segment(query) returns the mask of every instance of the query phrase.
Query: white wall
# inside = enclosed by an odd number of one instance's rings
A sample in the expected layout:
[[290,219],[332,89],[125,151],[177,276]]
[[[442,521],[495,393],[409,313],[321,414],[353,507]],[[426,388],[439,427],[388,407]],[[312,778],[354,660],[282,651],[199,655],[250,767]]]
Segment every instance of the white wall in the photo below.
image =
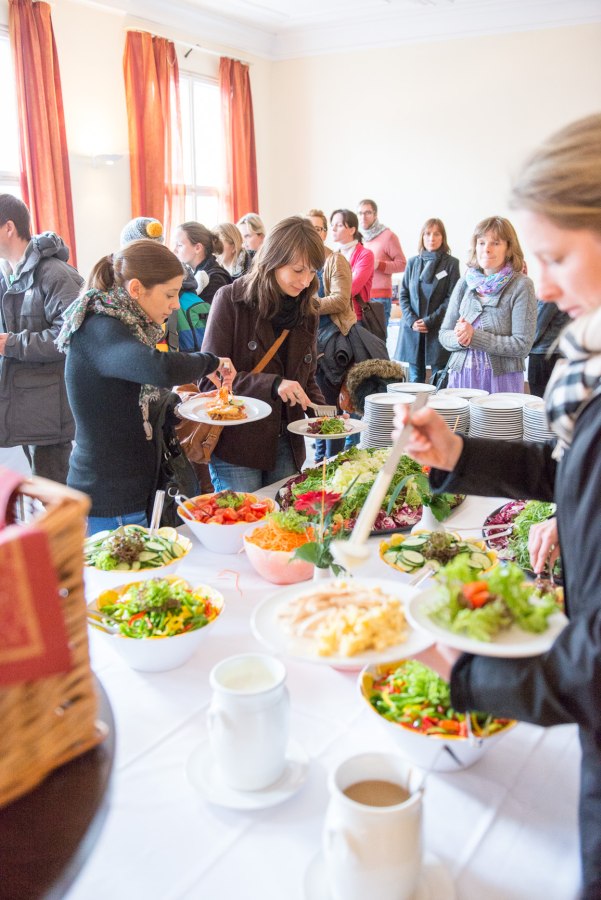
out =
[[[572,119],[601,108],[601,25],[407,45],[394,49],[316,57],[273,63],[250,57],[257,146],[260,211],[268,226],[286,215],[320,205],[327,213],[339,205],[354,208],[361,197],[371,196],[379,203],[381,219],[398,233],[407,255],[413,255],[422,221],[433,214],[444,219],[453,251],[463,260],[473,226],[480,218],[494,213],[507,214],[506,201],[511,174],[527,151],[548,133]],[[163,27],[71,0],[57,0],[52,13],[59,55],[71,162],[79,266],[84,275],[102,254],[116,248],[121,228],[130,217],[128,145],[122,62],[125,26],[138,27],[236,57],[240,54],[206,41],[202,36]],[[186,48],[178,45],[180,68],[216,77],[219,58],[195,50],[184,60]],[[91,156],[104,153],[124,155],[114,167],[93,168]],[[0,0],[0,24],[7,21],[7,0]]]

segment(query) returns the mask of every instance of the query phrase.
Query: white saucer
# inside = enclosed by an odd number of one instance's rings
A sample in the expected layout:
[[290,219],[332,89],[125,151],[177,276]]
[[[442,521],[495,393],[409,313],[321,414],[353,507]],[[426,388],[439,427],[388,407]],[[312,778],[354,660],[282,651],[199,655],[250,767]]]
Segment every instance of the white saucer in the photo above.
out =
[[241,791],[231,788],[223,781],[220,771],[211,751],[209,740],[205,739],[191,754],[186,765],[187,776],[192,785],[210,802],[223,807],[240,810],[255,810],[267,808],[284,802],[298,791],[306,779],[309,768],[309,758],[304,749],[296,742],[291,740],[288,746],[286,756],[286,766],[284,772],[278,781],[263,790],[255,791]]
[[[433,854],[425,853],[420,881],[416,890],[412,896],[412,900],[455,900],[456,895],[453,882],[446,866]],[[321,850],[313,859],[306,870],[304,881],[304,900],[331,900],[331,895],[328,888],[323,854]]]

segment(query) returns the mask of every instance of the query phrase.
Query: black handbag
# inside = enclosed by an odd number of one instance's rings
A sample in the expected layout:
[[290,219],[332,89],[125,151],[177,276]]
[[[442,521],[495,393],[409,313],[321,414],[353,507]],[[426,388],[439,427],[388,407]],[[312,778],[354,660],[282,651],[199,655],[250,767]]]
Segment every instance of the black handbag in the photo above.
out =
[[447,387],[449,375],[449,360],[446,364],[443,369],[439,369],[431,378],[430,383],[436,388],[436,392]]
[[154,485],[149,501],[148,512],[149,522],[156,490],[166,491],[160,525],[175,527],[182,524],[177,511],[176,494],[192,497],[197,495],[199,491],[198,479],[192,466],[185,454],[176,435],[175,426],[180,421],[175,414],[175,408],[181,401],[180,395],[165,390],[161,395],[160,399],[151,405],[149,412],[149,420],[153,429],[153,443],[155,451],[155,462]]
[[358,296],[355,298],[362,311],[362,319],[359,323],[371,333],[378,337],[385,342],[387,338],[386,316],[383,304],[378,302],[365,302]]

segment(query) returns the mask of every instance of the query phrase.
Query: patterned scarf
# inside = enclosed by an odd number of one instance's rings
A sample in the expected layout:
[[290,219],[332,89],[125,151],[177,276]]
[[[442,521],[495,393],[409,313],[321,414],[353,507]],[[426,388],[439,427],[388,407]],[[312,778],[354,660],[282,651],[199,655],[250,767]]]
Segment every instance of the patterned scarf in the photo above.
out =
[[555,455],[559,458],[572,443],[574,427],[579,416],[587,404],[595,397],[601,394],[601,308],[573,320],[564,330],[559,338],[558,349],[566,357],[556,364],[545,392],[546,410],[551,429],[558,435],[558,443]]
[[378,219],[376,219],[373,225],[368,229],[360,231],[365,241],[370,241],[375,238],[385,230],[388,227],[380,223]]
[[[92,289],[84,293],[69,306],[64,315],[62,328],[55,342],[58,349],[63,352],[67,352],[71,337],[80,327],[89,313],[117,318],[126,325],[136,339],[147,346],[154,348],[163,335],[163,328],[150,319],[135,300],[131,297],[125,288],[117,288],[107,292]],[[147,440],[152,440],[153,430],[149,420],[149,404],[160,397],[160,390],[155,385],[143,384],[140,391],[139,402],[142,412],[144,429]]]
[[478,268],[471,267],[467,269],[465,276],[468,288],[476,290],[480,295],[495,295],[499,293],[513,277],[515,273],[513,267],[507,264],[497,272],[490,275],[487,275]]

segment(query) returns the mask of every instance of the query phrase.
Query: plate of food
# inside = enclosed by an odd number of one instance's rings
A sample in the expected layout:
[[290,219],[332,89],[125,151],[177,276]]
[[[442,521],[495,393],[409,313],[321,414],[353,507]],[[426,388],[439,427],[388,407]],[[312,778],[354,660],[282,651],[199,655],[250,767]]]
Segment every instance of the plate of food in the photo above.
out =
[[256,398],[238,396],[231,393],[225,385],[216,392],[210,392],[205,395],[194,397],[179,404],[177,411],[182,418],[206,424],[223,426],[242,425],[257,421],[267,417],[272,413],[272,407],[266,402]]
[[471,569],[462,560],[454,560],[433,576],[438,584],[413,596],[407,607],[407,617],[414,628],[423,629],[434,639],[464,652],[493,657],[520,657],[537,656],[547,651],[569,621],[563,613],[563,592],[559,589],[535,587],[532,582],[525,580],[521,568],[511,563],[495,567],[474,579]]
[[363,431],[368,427],[362,420],[352,419],[344,414],[340,416],[309,418],[298,420],[288,424],[288,430],[295,434],[301,435],[307,438],[317,440],[321,439],[334,440],[344,439],[349,435],[355,434]]
[[408,623],[405,612],[408,601],[419,592],[415,589],[397,582],[380,579],[329,579],[290,586],[269,596],[256,607],[251,618],[251,627],[257,639],[273,652],[317,663],[324,663],[338,668],[356,669],[375,662],[383,662],[419,653],[433,643],[433,638],[422,630],[416,630]]
[[397,534],[380,544],[380,557],[385,563],[402,572],[410,574],[416,573],[426,565],[435,571],[460,554],[464,554],[475,574],[486,570],[497,563],[497,556],[495,552],[487,549],[484,542],[464,539],[454,532],[418,530],[408,535]]
[[[442,494],[434,496],[429,487],[427,475],[419,464],[407,456],[402,456],[374,524],[372,534],[383,535],[410,530],[421,519],[424,498],[443,521],[448,516],[452,509],[463,501],[463,495]],[[344,519],[344,529],[351,530],[375,480],[390,452],[390,448],[366,448],[352,447],[326,462],[325,470],[325,490],[344,496],[336,512]],[[305,493],[323,490],[324,467],[320,465],[305,470],[287,481],[278,492],[276,499],[283,510],[294,508],[295,499]]]
[[[556,505],[550,502],[515,500],[495,509],[485,520],[483,528],[483,536],[488,548],[495,551],[500,559],[508,560],[516,563],[530,575],[534,575],[530,565],[528,546],[528,537],[531,526],[547,520],[555,515]],[[562,572],[561,557],[554,564],[553,575],[555,580],[561,582]]]

